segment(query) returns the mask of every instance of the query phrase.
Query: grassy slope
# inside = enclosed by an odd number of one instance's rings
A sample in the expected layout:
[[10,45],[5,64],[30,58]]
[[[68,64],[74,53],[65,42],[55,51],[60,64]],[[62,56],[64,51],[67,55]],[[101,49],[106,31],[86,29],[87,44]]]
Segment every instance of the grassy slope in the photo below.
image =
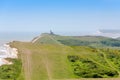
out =
[[71,67],[67,59],[68,58],[66,58],[69,53],[72,53],[72,50],[68,49],[70,48],[66,46],[52,45],[39,45],[28,43],[15,42],[11,44],[13,45],[13,46],[18,48],[21,53],[21,57],[23,61],[23,65],[25,73],[26,80],[37,80],[41,79],[43,80],[52,79],[50,80],[55,79],[59,79],[64,78],[62,79],[74,78],[75,76],[72,71]]
[[[96,53],[92,51],[94,49],[87,47],[70,47],[62,45],[63,46],[57,45],[40,44],[25,43],[19,42],[16,42],[12,43],[13,46],[18,48],[20,53],[21,53],[21,57],[23,62],[23,66],[25,73],[25,80],[78,80],[74,78],[77,78],[73,73],[71,65],[68,61],[67,58],[68,55],[78,55],[82,57],[83,58],[88,58],[97,64],[102,65],[100,66],[104,68],[108,67],[112,69],[112,68],[108,66],[110,65],[106,66],[105,66],[101,63],[99,63],[99,58],[97,58]],[[82,80],[88,80],[86,79],[79,79]],[[95,79],[91,79],[89,80],[93,80]],[[105,79],[103,80],[108,80],[106,79]],[[115,80],[117,80],[116,78]]]
[[[98,59],[100,58],[96,58],[96,53],[92,52],[92,48],[84,47],[72,47],[66,46],[60,43],[58,40],[74,39],[81,40],[86,41],[84,40],[95,41],[99,41],[107,38],[100,37],[90,38],[89,36],[87,37],[81,37],[83,38],[75,37],[71,37],[59,36],[55,36],[46,34],[45,33],[43,37],[38,40],[33,44],[34,43],[13,42],[12,45],[13,46],[19,49],[19,51],[23,64],[24,73],[20,75],[25,75],[25,80],[78,80],[74,78],[77,78],[73,73],[71,65],[68,61],[67,58],[68,55],[72,55],[74,54],[79,55],[84,58],[89,58],[93,60],[94,62],[99,64]],[[87,80],[88,79],[84,79],[82,80]],[[100,65],[102,65],[101,62]],[[21,80],[23,79],[18,79]],[[94,79],[89,79],[92,80]],[[104,67],[103,65],[102,67]],[[79,79],[81,80],[83,79]],[[106,80],[105,78],[104,80]]]
[[37,39],[39,40],[36,40],[35,44],[40,44],[38,43],[47,44],[62,44],[70,46],[85,46],[100,47],[112,47],[110,46],[114,47],[112,46],[117,47],[119,47],[120,45],[120,41],[116,39],[109,38],[100,36],[66,36],[52,35],[45,33],[41,35],[41,38]]

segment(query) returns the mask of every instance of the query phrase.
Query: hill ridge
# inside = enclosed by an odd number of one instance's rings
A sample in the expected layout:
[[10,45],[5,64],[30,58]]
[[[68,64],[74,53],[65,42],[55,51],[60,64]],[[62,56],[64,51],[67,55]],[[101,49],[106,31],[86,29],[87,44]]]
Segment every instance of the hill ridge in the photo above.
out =
[[53,34],[53,35],[48,33],[45,33],[41,34],[41,35],[37,37],[32,40],[32,43],[37,44],[54,44],[61,45],[76,46],[84,46],[99,47],[120,47],[120,40],[107,37],[101,36],[62,36]]

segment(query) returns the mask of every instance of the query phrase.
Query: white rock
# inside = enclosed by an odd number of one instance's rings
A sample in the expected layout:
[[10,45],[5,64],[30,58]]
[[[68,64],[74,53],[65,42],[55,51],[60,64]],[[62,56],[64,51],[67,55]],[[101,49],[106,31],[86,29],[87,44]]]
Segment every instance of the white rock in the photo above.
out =
[[18,55],[18,52],[16,48],[11,48],[9,45],[5,44],[4,45],[0,47],[0,66],[6,64],[11,64],[13,63],[8,61],[6,60],[4,59],[6,58],[18,58],[17,53]]

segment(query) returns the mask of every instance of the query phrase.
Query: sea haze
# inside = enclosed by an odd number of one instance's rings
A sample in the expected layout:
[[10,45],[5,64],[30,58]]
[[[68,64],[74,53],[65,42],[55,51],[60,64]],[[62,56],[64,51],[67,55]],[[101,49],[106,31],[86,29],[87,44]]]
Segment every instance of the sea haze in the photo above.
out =
[[41,34],[38,32],[0,32],[0,45],[2,45],[9,42],[14,41],[30,41],[35,37]]
[[[43,32],[0,32],[0,45],[3,44],[13,41],[17,41],[15,40],[20,41],[31,41],[34,37],[38,36],[42,33],[45,33]],[[87,35],[87,34],[80,32],[71,32],[73,31],[69,32],[63,32],[65,31],[59,32],[55,32],[53,31],[55,34],[67,36],[78,36]],[[46,32],[49,33],[49,32],[50,31]]]

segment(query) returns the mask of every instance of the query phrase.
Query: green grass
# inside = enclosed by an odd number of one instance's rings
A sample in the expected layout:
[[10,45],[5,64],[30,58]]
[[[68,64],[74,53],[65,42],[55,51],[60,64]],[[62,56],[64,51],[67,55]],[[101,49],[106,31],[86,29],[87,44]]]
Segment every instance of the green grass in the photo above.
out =
[[[75,56],[76,55],[80,57],[83,61],[87,59],[96,65],[97,65],[99,70],[113,70],[117,71],[119,74],[120,69],[118,68],[120,67],[119,60],[116,56],[120,56],[120,52],[115,46],[114,50],[113,47],[110,45],[114,43],[114,40],[110,38],[94,36],[71,36],[63,36],[46,34],[42,34],[40,38],[34,43],[28,42],[19,42],[15,41],[11,43],[12,48],[13,47],[16,47],[19,51],[19,57],[21,58],[23,66],[22,67],[22,72],[18,79],[19,80],[60,80],[88,80],[80,77],[82,77],[83,76],[79,76],[74,73],[74,63],[71,63],[67,57],[71,55]],[[80,60],[75,63],[76,64],[80,65],[81,63],[79,62]],[[115,43],[119,43],[120,41],[118,40],[116,41],[115,39]],[[110,43],[103,42],[102,44],[101,41],[107,41]],[[111,47],[111,50],[110,48],[108,52],[107,49],[109,47]],[[83,63],[83,65],[89,65],[85,63],[85,64]],[[111,56],[113,57],[115,58],[111,58]],[[95,79],[91,79],[89,80],[93,80]],[[114,53],[111,55],[109,54]],[[118,53],[117,54],[117,55],[114,54]],[[87,67],[88,69],[89,69],[89,67]],[[118,76],[117,76],[118,78],[120,77]],[[104,47],[105,49],[102,48]],[[82,68],[84,68],[83,66]],[[107,80],[106,78],[105,80]],[[104,43],[106,44],[103,44]],[[89,46],[91,47],[88,47]]]
[[61,45],[76,46],[85,46],[98,47],[96,48],[100,47],[98,48],[103,47],[120,47],[120,40],[116,39],[109,38],[100,36],[67,36],[53,35],[45,33],[43,34],[42,34],[40,38],[36,41],[35,40],[35,44],[42,44],[40,43],[45,44],[57,44]]
[[11,80],[17,79],[15,80],[17,80],[18,76],[19,77],[21,73],[21,65],[22,67],[21,60],[19,59],[6,59],[12,62],[14,63],[10,65],[4,65],[0,66],[0,79]]
[[[25,73],[27,76],[30,75],[31,80],[36,80],[43,79],[41,80],[54,79],[59,79],[63,78],[64,79],[73,78],[76,76],[73,73],[72,68],[68,61],[67,57],[67,53],[68,54],[72,52],[72,50],[70,51],[69,47],[65,46],[53,45],[47,45],[42,44],[40,45],[28,43],[22,43],[17,42],[13,43],[14,47],[17,47],[21,53],[21,55],[23,62],[23,66],[25,62],[25,64],[24,68],[25,70],[27,66],[28,67],[27,63],[26,58],[25,56],[29,56],[30,66],[29,64],[30,68],[31,74],[27,74],[30,72],[25,72]],[[26,50],[29,50],[30,51],[30,55],[29,52],[27,55]]]
[[[77,55],[84,59],[88,59],[90,60],[98,66],[103,69],[107,70],[116,70],[110,66],[112,66],[116,68],[115,66],[119,66],[118,65],[111,63],[114,61],[112,61],[108,58],[109,56],[108,54],[111,52],[117,52],[119,56],[120,54],[119,50],[113,49],[109,49],[112,51],[108,52],[104,51],[104,49],[102,50],[100,49],[96,50],[98,49],[82,46],[68,46],[56,44],[35,44],[31,43],[17,42],[13,42],[12,45],[13,46],[19,49],[19,51],[23,64],[23,68],[24,70],[22,74],[20,74],[25,76],[21,76],[25,78],[25,80],[59,80],[76,80],[80,77],[74,74],[74,70],[72,66],[71,66],[72,64],[68,59],[67,57],[70,55]],[[105,54],[103,57],[100,57],[99,55],[100,53]],[[101,61],[101,60],[105,62],[105,64],[102,62]],[[118,67],[117,70],[118,71],[119,71]],[[23,79],[18,79],[21,80]],[[80,80],[82,80],[81,78]]]

